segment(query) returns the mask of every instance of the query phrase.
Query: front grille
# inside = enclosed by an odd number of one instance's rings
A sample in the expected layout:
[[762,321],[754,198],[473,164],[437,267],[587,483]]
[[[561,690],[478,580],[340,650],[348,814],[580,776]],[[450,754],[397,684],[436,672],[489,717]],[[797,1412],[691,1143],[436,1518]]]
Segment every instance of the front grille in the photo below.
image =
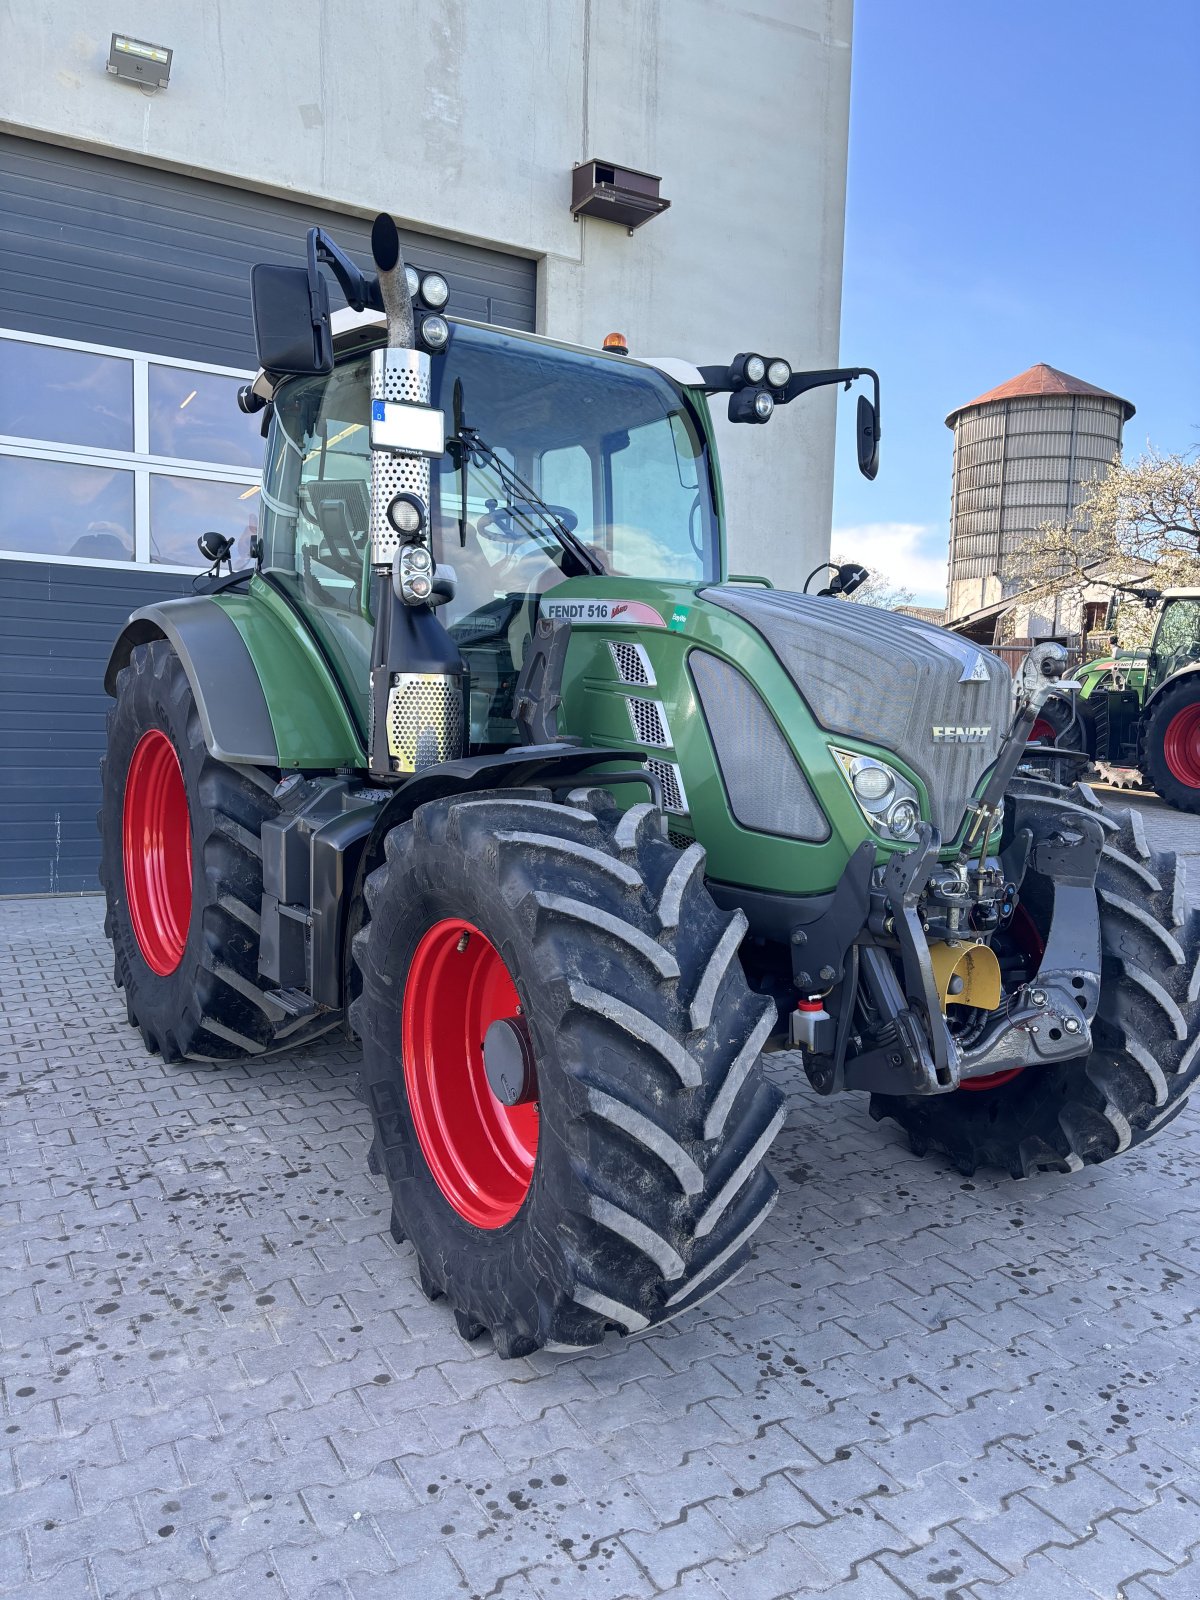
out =
[[670,747],[672,740],[661,704],[655,701],[627,696],[626,702],[635,738],[642,744],[660,747]]
[[387,723],[388,748],[396,771],[414,772],[461,755],[463,744],[463,704],[459,678],[447,675],[416,674],[397,674],[389,691]]
[[627,641],[610,641],[609,646],[619,678],[627,684],[649,686],[654,685],[656,681],[648,656],[642,645]]
[[646,770],[658,779],[661,786],[664,810],[678,814],[686,814],[688,810],[687,800],[679,767],[675,764],[655,758],[648,758],[645,763]]

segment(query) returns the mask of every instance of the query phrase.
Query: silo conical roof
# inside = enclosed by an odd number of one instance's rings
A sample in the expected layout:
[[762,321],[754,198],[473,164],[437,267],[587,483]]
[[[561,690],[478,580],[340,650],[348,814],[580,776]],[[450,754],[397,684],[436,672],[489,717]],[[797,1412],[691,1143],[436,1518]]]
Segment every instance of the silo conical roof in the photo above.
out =
[[1124,408],[1124,420],[1128,421],[1135,413],[1135,408],[1131,402],[1044,363],[1037,363],[1023,372],[950,412],[945,419],[948,427],[953,427],[955,421],[962,412],[977,406],[1017,398],[1083,395],[1115,400]]

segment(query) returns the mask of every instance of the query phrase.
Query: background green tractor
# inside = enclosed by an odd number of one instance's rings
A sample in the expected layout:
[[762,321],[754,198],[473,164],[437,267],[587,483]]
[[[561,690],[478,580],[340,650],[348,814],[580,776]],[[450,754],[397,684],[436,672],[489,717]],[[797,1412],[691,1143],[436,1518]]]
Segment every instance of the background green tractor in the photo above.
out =
[[1160,611],[1149,650],[1120,652],[1088,664],[1077,673],[1078,689],[1047,700],[1030,739],[1059,749],[1086,751],[1105,779],[1129,788],[1146,781],[1166,802],[1185,811],[1200,812],[1200,589],[1175,588],[1162,591]]
[[[716,367],[587,351],[445,317],[445,282],[405,272],[394,224],[381,216],[372,239],[378,276],[366,277],[315,229],[306,268],[257,267],[252,286],[262,371],[241,402],[264,416],[263,528],[251,569],[221,576],[225,542],[203,537],[214,570],[202,594],[136,612],[114,646],[101,830],[108,928],[131,1022],[164,1058],[221,1061],[288,1048],[341,1024],[361,1039],[374,1168],[390,1186],[393,1234],[411,1240],[426,1293],[447,1298],[465,1338],[490,1330],[501,1355],[593,1344],[612,1328],[629,1334],[694,1307],[737,1272],[776,1194],[765,1160],[785,1111],[759,1063],[764,1049],[796,1048],[815,1092],[863,1091],[923,1149],[945,1149],[960,1167],[1071,1171],[1138,1143],[1179,1109],[1196,1075],[1196,918],[1178,895],[1173,858],[1148,851],[1134,818],[1016,772],[1052,678],[1014,688],[1004,664],[960,638],[912,619],[729,576],[709,397],[725,393],[731,419],[757,426],[811,388],[863,377],[862,368],[803,373],[750,351]],[[874,477],[879,435],[878,385],[858,406],[858,460]],[[331,320],[322,266],[333,268],[352,309]]]

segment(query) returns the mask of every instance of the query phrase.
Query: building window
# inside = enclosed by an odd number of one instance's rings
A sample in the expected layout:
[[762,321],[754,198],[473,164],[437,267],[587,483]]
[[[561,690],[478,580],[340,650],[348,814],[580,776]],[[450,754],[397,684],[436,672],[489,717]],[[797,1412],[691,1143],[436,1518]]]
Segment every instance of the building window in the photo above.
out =
[[129,563],[191,572],[206,565],[196,549],[196,537],[212,528],[235,537],[235,558],[248,559],[250,539],[258,532],[262,418],[245,416],[236,405],[236,391],[251,373],[0,329],[0,556],[93,564]]

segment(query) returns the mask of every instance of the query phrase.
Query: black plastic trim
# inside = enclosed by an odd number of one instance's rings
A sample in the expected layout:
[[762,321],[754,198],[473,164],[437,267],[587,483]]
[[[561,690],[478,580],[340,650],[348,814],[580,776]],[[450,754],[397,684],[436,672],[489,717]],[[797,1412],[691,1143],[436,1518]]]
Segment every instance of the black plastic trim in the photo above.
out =
[[104,675],[105,690],[115,697],[117,672],[127,665],[134,646],[165,637],[182,663],[194,695],[208,751],[216,760],[276,768],[280,757],[265,695],[251,653],[229,614],[210,596],[191,596],[155,604],[134,612],[113,647]]

